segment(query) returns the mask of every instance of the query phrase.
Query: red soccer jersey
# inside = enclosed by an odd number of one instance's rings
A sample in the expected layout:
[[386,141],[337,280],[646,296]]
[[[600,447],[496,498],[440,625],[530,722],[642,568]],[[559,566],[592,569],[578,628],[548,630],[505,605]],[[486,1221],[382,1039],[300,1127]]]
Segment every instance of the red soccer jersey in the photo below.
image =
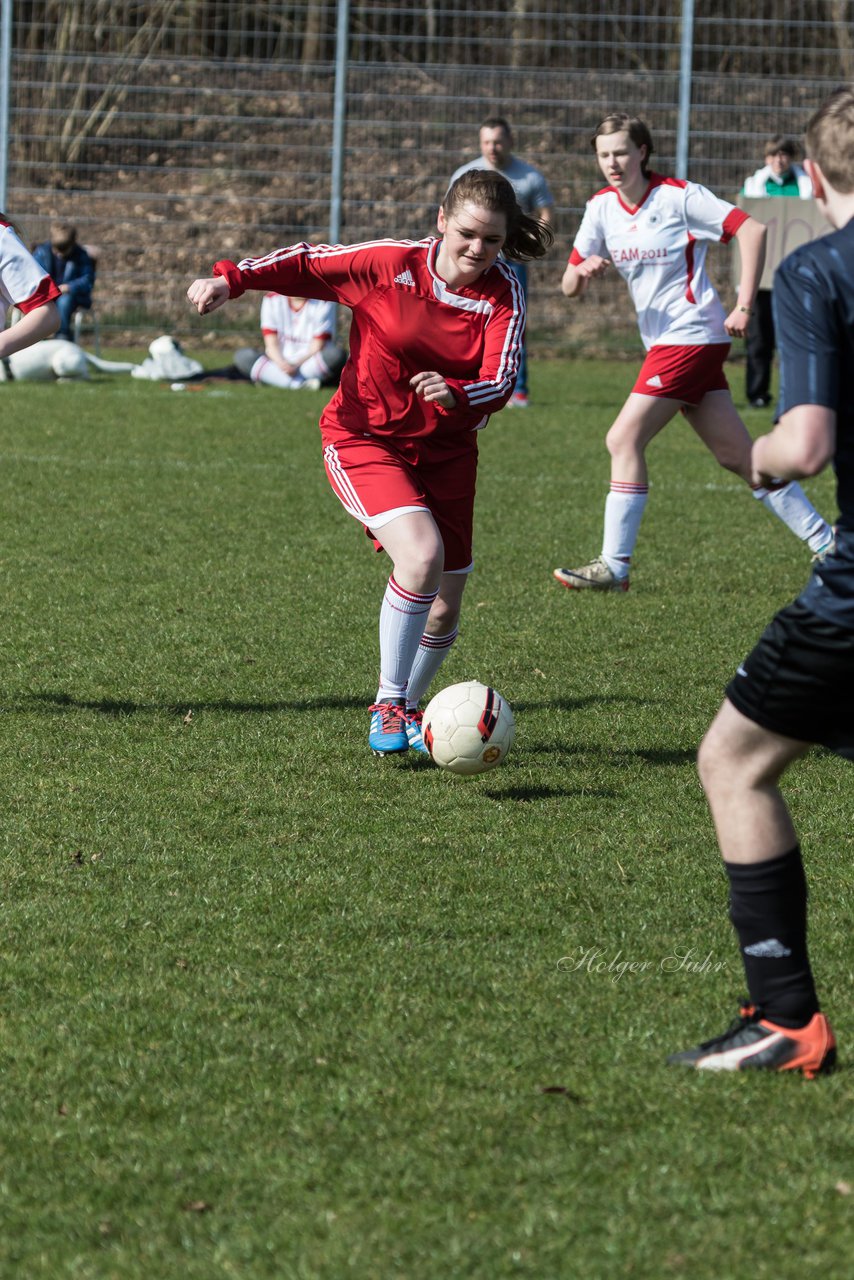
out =
[[[488,416],[506,405],[515,381],[525,326],[525,302],[519,283],[509,267],[500,260],[471,285],[453,291],[437,273],[435,263],[441,241],[431,238],[420,241],[381,240],[346,246],[299,244],[274,251],[263,258],[216,262],[213,272],[226,278],[232,298],[249,289],[337,301],[351,308],[350,354],[338,389],[321,420],[352,432],[413,438],[430,435],[457,435],[485,426]],[[413,374],[435,370],[445,378],[458,403],[452,410],[419,399],[408,385]]]

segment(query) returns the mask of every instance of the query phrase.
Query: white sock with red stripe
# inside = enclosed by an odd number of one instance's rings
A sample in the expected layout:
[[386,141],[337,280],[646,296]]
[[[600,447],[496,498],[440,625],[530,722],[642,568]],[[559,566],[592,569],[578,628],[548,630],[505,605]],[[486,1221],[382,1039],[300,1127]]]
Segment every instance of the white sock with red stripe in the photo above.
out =
[[455,626],[452,632],[445,636],[423,635],[413,664],[407,691],[407,706],[414,709],[424,696],[458,635],[458,630]]
[[401,699],[405,697],[412,670],[423,634],[426,618],[439,591],[423,594],[408,591],[400,586],[392,575],[389,579],[381,608],[379,628],[380,650],[380,682],[376,701],[387,698]]
[[291,389],[300,387],[305,379],[301,376],[294,377],[284,371],[265,355],[262,355],[251,368],[250,379],[255,382],[283,389]]
[[637,540],[640,525],[648,497],[648,484],[612,481],[609,493],[606,500],[602,557],[616,578],[624,578],[628,576],[631,557]]
[[793,481],[771,488],[753,488],[753,494],[768,509],[786,524],[789,529],[815,552],[823,550],[833,539],[833,530],[815,509],[798,483]]

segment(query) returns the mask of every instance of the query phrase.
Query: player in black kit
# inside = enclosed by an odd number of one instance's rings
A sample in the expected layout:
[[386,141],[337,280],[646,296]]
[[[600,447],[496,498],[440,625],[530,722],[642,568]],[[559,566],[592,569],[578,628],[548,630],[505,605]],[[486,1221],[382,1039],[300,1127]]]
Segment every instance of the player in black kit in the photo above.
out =
[[788,765],[818,743],[854,761],[854,289],[854,89],[844,88],[836,91],[811,119],[806,133],[807,165],[818,204],[835,231],[800,248],[783,262],[775,277],[774,302],[781,366],[780,402],[774,431],[755,440],[752,457],[757,482],[770,475],[792,478],[815,475],[832,462],[836,470],[839,513],[834,546],[817,561],[808,584],[796,601],[777,614],[726,689],[727,697],[699,749],[699,772],[711,809],[730,887],[730,916],[738,937],[750,997],[737,1020],[725,1034],[669,1058],[670,1062],[703,1069],[801,1070],[809,1079],[834,1067],[837,1046],[829,1021],[820,1010],[807,950],[807,887],[797,836],[778,784]]

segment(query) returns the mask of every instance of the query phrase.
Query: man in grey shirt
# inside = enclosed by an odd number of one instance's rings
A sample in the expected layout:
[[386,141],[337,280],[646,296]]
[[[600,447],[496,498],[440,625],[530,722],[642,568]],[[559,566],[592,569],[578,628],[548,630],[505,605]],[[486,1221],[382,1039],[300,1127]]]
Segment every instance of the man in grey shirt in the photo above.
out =
[[[512,132],[508,123],[503,117],[487,118],[480,127],[479,136],[481,152],[480,157],[459,167],[452,176],[450,185],[469,169],[491,169],[500,172],[512,185],[523,211],[551,225],[554,200],[544,175],[533,166],[512,154]],[[527,359],[523,346],[517,378],[510,404],[516,407],[528,407]],[[509,262],[524,291],[527,297],[527,269],[525,263]]]

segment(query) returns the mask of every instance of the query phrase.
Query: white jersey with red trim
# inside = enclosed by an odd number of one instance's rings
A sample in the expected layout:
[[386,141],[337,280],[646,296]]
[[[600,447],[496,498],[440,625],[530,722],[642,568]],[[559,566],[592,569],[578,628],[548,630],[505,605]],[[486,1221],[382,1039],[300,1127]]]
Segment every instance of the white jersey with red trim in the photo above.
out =
[[[472,285],[452,290],[436,271],[436,260],[441,240],[432,237],[421,241],[380,240],[351,245],[292,245],[261,258],[218,262],[213,271],[227,280],[231,298],[253,289],[338,301],[353,310],[349,357],[337,392],[323,414],[322,425],[336,425],[352,432],[409,437],[459,435],[479,428],[510,399],[517,371],[525,322],[525,301],[517,279],[507,264],[499,260]],[[437,371],[444,377],[457,401],[453,410],[418,398],[410,386],[410,378],[424,371]]]
[[60,296],[59,290],[25,247],[11,225],[0,219],[0,294],[6,306],[14,305],[25,314]]
[[278,293],[267,293],[261,301],[260,326],[263,334],[276,336],[282,357],[290,364],[299,365],[307,358],[312,342],[316,339],[330,340],[334,332],[335,324],[334,303],[315,299],[306,300],[303,305],[296,307],[291,299]]
[[647,349],[657,345],[706,345],[729,342],[724,326],[725,312],[704,268],[708,242],[727,243],[749,215],[700,185],[653,174],[644,198],[636,209],[625,204],[618,191],[608,186],[589,200],[569,260],[574,266],[594,255],[610,259],[627,284],[636,310],[641,337]]

